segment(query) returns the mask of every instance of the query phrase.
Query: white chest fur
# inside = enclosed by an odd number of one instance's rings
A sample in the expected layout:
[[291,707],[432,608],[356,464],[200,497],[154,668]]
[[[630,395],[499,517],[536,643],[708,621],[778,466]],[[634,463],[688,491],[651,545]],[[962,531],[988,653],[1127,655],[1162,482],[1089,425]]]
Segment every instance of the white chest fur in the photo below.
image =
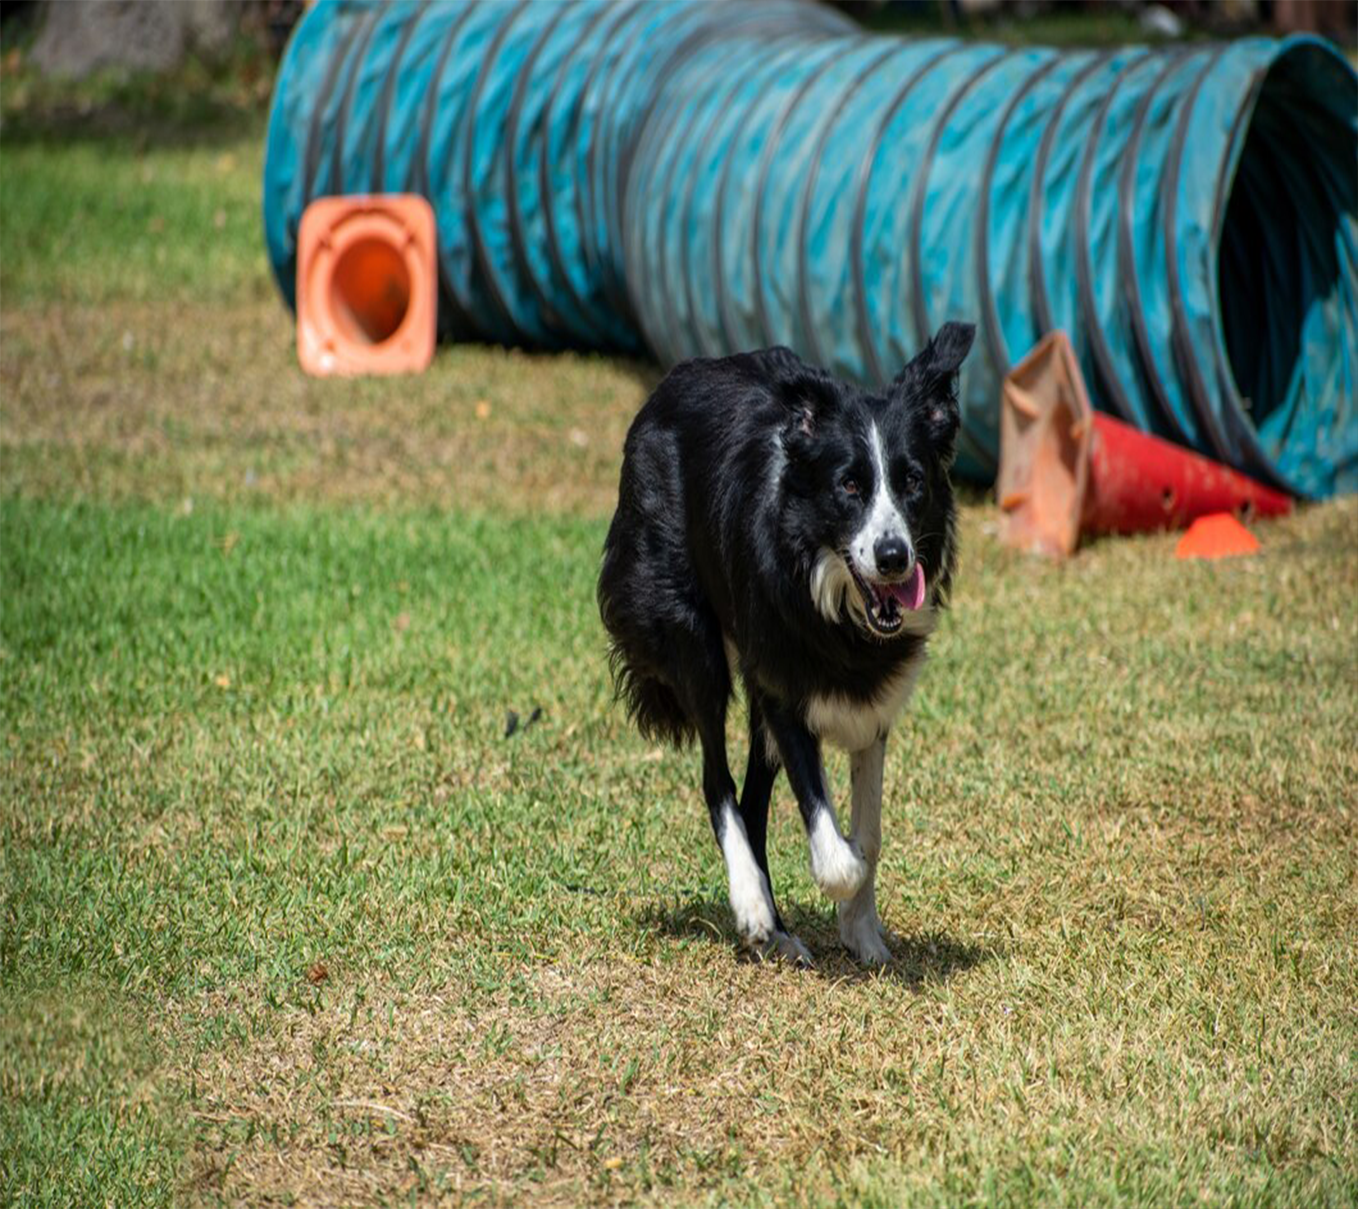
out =
[[923,665],[925,656],[922,651],[902,665],[896,674],[884,684],[876,697],[867,702],[838,695],[814,696],[808,701],[805,718],[808,729],[822,739],[850,752],[864,751],[885,734],[908,701]]

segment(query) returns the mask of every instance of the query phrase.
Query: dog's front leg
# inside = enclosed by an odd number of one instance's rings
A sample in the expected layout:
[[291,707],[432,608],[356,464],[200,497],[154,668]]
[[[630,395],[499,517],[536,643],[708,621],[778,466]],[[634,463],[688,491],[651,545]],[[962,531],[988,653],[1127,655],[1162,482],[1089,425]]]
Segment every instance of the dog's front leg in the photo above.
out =
[[828,792],[819,743],[802,721],[786,709],[769,710],[767,722],[778,746],[788,778],[798,802],[809,839],[811,872],[816,883],[827,896],[838,902],[852,899],[868,877],[868,866],[858,845],[841,835],[836,813]]
[[852,796],[851,840],[860,846],[868,867],[868,876],[854,897],[838,903],[839,931],[842,942],[865,964],[877,965],[889,962],[891,954],[885,942],[886,934],[878,916],[875,898],[875,881],[881,846],[881,808],[885,738],[879,738],[874,744],[850,757]]

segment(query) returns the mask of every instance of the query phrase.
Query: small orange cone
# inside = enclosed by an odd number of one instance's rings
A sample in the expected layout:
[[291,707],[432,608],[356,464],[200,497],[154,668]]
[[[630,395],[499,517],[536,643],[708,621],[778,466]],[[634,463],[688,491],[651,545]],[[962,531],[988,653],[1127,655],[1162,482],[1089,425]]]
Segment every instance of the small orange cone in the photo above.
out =
[[1254,553],[1260,549],[1260,542],[1233,514],[1226,512],[1199,517],[1177,543],[1175,554],[1177,559],[1213,559]]
[[437,286],[436,231],[433,211],[426,199],[414,195],[389,194],[321,198],[306,207],[299,230],[296,292],[298,357],[304,371],[315,376],[410,373],[425,370],[433,359],[437,332]]

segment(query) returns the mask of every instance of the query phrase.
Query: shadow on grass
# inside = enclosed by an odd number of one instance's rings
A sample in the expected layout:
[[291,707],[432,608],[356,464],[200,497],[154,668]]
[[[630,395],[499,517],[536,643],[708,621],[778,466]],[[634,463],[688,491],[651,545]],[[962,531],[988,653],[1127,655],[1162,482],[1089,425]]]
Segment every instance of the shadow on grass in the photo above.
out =
[[[864,981],[886,978],[914,991],[929,983],[943,982],[997,956],[995,950],[963,942],[942,933],[930,932],[891,937],[892,962],[880,969],[862,967],[847,953],[840,941],[832,913],[795,905],[781,907],[789,931],[801,939],[811,952],[814,963],[811,973],[832,981]],[[663,937],[675,939],[698,939],[735,949],[738,942],[730,924],[729,908],[723,899],[697,898],[671,905],[652,904],[636,915],[637,924]],[[759,957],[744,955],[744,960],[759,961]]]
[[138,152],[195,147],[213,148],[230,145],[247,136],[262,136],[266,117],[262,105],[244,106],[209,97],[191,98],[183,103],[157,108],[140,102],[128,103],[117,97],[93,99],[57,97],[22,106],[5,106],[3,117],[6,145],[35,144],[43,145],[105,143],[131,147]]
[[6,144],[125,143],[139,150],[225,145],[247,136],[262,135],[274,81],[274,61],[252,38],[241,36],[219,61],[206,63],[193,55],[168,73],[106,69],[80,80],[46,76],[21,57],[33,34],[12,21],[4,26],[4,45],[19,58],[0,83],[0,113]]

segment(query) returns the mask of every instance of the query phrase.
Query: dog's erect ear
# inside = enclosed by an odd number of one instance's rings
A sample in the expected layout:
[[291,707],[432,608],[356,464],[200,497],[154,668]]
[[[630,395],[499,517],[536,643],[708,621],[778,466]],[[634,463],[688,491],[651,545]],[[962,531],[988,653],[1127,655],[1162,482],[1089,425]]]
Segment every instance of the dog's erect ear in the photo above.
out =
[[906,366],[892,383],[891,394],[893,400],[908,401],[920,409],[928,438],[943,455],[950,455],[960,421],[957,399],[958,372],[974,342],[975,324],[950,321],[943,325],[924,349]]
[[949,321],[942,326],[930,342],[923,355],[928,358],[932,370],[937,373],[956,374],[973,345],[976,329],[974,324],[954,321]]

